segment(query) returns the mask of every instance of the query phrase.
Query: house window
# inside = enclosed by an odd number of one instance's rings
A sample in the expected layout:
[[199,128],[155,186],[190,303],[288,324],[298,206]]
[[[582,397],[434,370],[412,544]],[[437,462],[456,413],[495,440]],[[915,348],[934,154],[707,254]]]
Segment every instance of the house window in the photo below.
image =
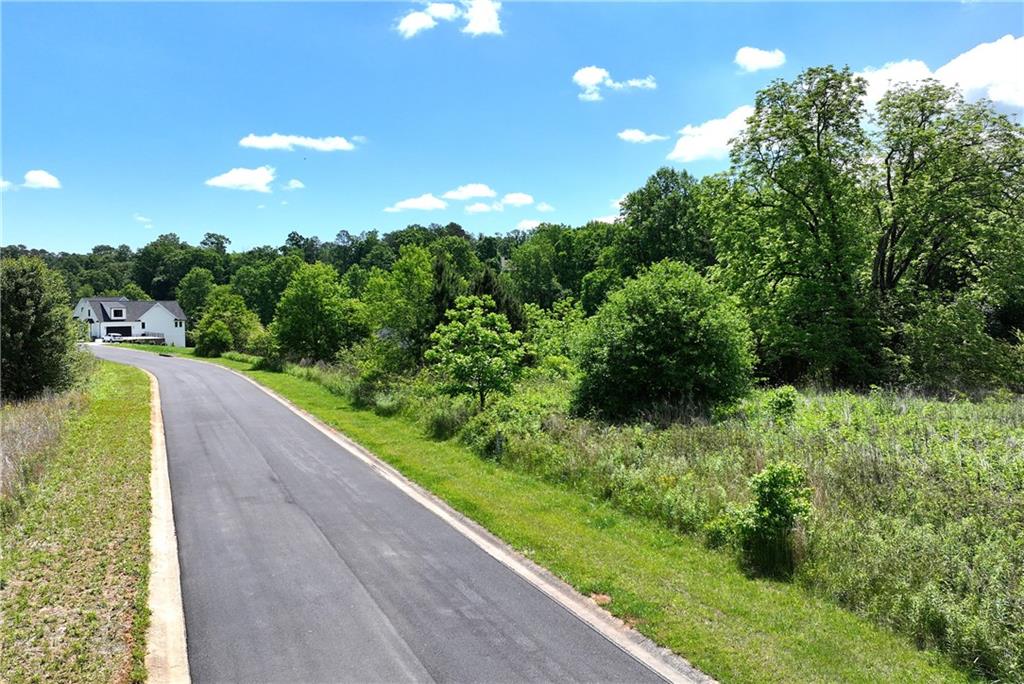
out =
[[145,330],[146,326],[146,324],[143,320],[143,322],[141,322],[141,329]]
[[125,316],[125,311],[126,310],[122,309],[115,308],[111,310],[111,317],[115,319],[123,319]]

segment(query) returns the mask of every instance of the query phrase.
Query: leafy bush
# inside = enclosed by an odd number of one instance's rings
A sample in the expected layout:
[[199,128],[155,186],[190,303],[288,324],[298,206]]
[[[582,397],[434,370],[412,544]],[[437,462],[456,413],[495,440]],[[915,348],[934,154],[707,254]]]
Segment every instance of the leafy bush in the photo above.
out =
[[767,406],[769,414],[776,420],[782,422],[787,422],[795,415],[799,399],[799,394],[795,388],[789,385],[784,385],[770,391],[767,396]]
[[197,346],[205,331],[217,322],[222,323],[230,333],[229,349],[241,352],[250,352],[251,342],[263,329],[256,314],[247,308],[243,299],[228,286],[219,286],[214,288],[205,301],[202,317],[196,327],[195,336]]
[[909,362],[908,380],[916,386],[933,391],[959,390],[969,392],[1000,387],[1024,388],[1024,366],[1012,345],[989,336],[986,329],[986,317],[980,302],[974,297],[964,296],[949,304],[924,303],[917,317],[905,326],[905,347]]
[[347,290],[338,280],[337,272],[327,264],[319,263],[300,267],[291,278],[277,306],[273,329],[280,347],[290,358],[329,362],[341,349],[364,337],[367,332],[362,304],[357,300],[351,299]]
[[233,337],[226,323],[220,320],[213,320],[198,332],[195,352],[197,356],[206,357],[218,357],[231,349],[234,343]]
[[59,391],[70,386],[73,380],[74,331],[65,285],[61,277],[36,258],[21,257],[16,259],[3,259],[0,266],[0,389],[4,400],[29,398],[47,390]]
[[276,372],[281,372],[284,368],[284,359],[276,335],[270,330],[262,330],[252,338],[250,345],[253,354],[258,357],[254,364],[256,369]]
[[580,365],[583,373],[577,396],[578,407],[614,417],[625,417],[658,404],[688,404],[704,410],[739,399],[750,387],[753,360],[750,330],[743,316],[728,297],[687,265],[666,261],[653,266],[612,294],[590,322],[584,341]]
[[751,505],[734,513],[735,519],[735,533],[745,561],[748,566],[765,575],[780,577],[790,577],[796,566],[794,535],[797,522],[811,512],[810,496],[812,491],[806,486],[806,475],[798,465],[783,461],[777,461],[767,465],[762,471],[751,478],[750,485],[754,500]]

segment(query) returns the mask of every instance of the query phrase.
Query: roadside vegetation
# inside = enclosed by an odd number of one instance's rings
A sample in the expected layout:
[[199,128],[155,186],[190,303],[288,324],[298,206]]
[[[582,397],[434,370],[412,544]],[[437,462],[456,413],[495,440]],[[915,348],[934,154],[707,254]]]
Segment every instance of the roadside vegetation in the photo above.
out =
[[68,296],[62,278],[35,258],[3,259],[0,330],[2,336],[3,404],[0,408],[0,535],[4,543],[0,566],[0,680],[7,682],[52,681],[99,682],[144,681],[145,631],[149,620],[147,607],[149,496],[149,383],[142,371],[95,361],[91,355],[75,349]]
[[[914,645],[943,653],[963,674],[995,681],[1024,680],[1024,259],[1024,128],[983,101],[970,103],[934,81],[892,87],[869,117],[864,107],[865,82],[849,70],[820,66],[760,91],[745,131],[732,142],[730,170],[700,179],[665,167],[623,198],[618,220],[475,237],[456,224],[410,227],[384,235],[339,233],[330,243],[292,232],[284,245],[230,254],[226,237],[209,233],[197,248],[166,234],[137,251],[99,247],[88,255],[44,255],[75,294],[134,285],[161,299],[175,292],[191,317],[196,352],[246,369],[301,404],[306,400],[341,428],[526,549],[550,548],[454,485],[429,457],[494,495],[473,473],[517,483],[570,508],[583,500],[614,517],[605,534],[623,543],[643,530],[690,559],[678,568],[662,561],[636,593],[638,626],[723,679],[761,679],[737,659],[787,680],[864,678],[918,680],[941,675],[879,673],[865,663],[926,662],[904,654],[898,640],[861,630],[867,619]],[[703,617],[705,640],[690,641],[668,615],[687,616],[728,585],[788,596],[786,609],[750,597],[749,610],[717,598]],[[578,585],[585,567],[553,552],[547,560]],[[713,631],[746,609],[747,638]],[[848,610],[843,624],[812,620],[837,606]],[[616,573],[635,574],[644,561],[626,553]],[[578,563],[602,563],[577,543]],[[820,666],[810,671],[787,655],[787,649]],[[672,594],[664,586],[707,581]],[[798,632],[806,650],[786,640]],[[754,639],[778,640],[757,650]]]

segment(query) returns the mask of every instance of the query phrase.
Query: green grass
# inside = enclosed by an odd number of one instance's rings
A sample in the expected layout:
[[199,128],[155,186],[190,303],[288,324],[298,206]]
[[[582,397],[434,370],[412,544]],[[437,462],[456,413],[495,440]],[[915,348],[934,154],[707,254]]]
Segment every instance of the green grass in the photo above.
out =
[[[917,650],[903,639],[825,601],[815,599],[797,585],[747,578],[728,555],[708,550],[692,537],[672,532],[659,523],[631,516],[574,490],[483,460],[455,441],[429,441],[418,426],[401,416],[387,418],[353,407],[350,402],[315,383],[286,374],[251,370],[247,363],[216,358],[215,362],[244,373],[350,436],[425,487],[585,593],[602,593],[613,597],[608,609],[660,644],[669,647],[712,676],[726,682],[918,682],[967,681],[967,675],[953,668],[943,656]],[[191,350],[174,350],[174,354],[188,356]]]
[[4,552],[0,565],[0,605],[4,621],[0,633],[0,681],[124,682],[145,680],[145,634],[148,624],[147,594],[149,550],[150,397],[148,377],[138,369],[105,362],[98,365],[84,387],[86,405],[69,421],[57,446],[50,452],[37,482],[29,485],[15,519],[2,528]]

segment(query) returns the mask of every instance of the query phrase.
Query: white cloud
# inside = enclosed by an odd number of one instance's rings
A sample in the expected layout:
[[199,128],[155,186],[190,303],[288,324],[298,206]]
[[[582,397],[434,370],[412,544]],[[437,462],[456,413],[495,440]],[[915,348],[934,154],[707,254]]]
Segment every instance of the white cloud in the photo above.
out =
[[405,15],[399,22],[396,28],[403,37],[407,39],[412,37],[423,31],[434,28],[437,24],[436,20],[428,13],[424,11],[412,11]]
[[780,49],[768,50],[764,50],[752,47],[741,47],[735,55],[734,62],[746,72],[753,72],[765,69],[772,69],[782,66],[786,60],[785,54]]
[[688,162],[704,159],[720,159],[728,155],[730,140],[744,130],[746,119],[755,111],[751,105],[742,105],[723,118],[710,120],[698,125],[686,125],[680,132],[680,137],[667,158],[674,161]]
[[617,134],[618,138],[627,142],[644,144],[659,141],[668,140],[667,136],[647,133],[639,129],[625,129]]
[[302,181],[298,179],[290,179],[283,189],[290,190],[294,190],[303,189],[306,187]]
[[289,205],[287,200],[283,200],[279,203],[283,206]]
[[443,194],[444,199],[457,200],[465,200],[484,197],[492,197],[496,196],[496,192],[487,185],[480,183],[470,183],[448,191]]
[[262,210],[265,209],[265,205],[261,204],[256,207],[258,210]]
[[517,230],[527,231],[532,230],[538,227],[542,222],[538,220],[526,219],[522,219],[516,226]]
[[495,0],[463,0],[464,15],[468,21],[462,30],[463,32],[474,36],[488,34],[501,35],[502,31],[500,26],[499,11],[501,7],[501,3]]
[[526,206],[531,204],[534,202],[534,198],[528,194],[520,192],[507,193],[500,202],[504,205],[517,206]]
[[145,224],[152,224],[152,219],[138,213],[133,213],[133,219],[138,222]]
[[957,84],[967,97],[983,96],[997,103],[1024,108],[1024,36],[1016,37],[1008,34],[993,42],[981,44],[963,53],[935,71],[937,79],[948,85]]
[[6,191],[12,188],[13,184],[9,181],[8,181],[0,177],[0,191]]
[[455,4],[444,2],[439,3],[429,3],[426,9],[426,13],[435,18],[449,21],[459,16],[459,10]]
[[30,170],[24,174],[24,182],[21,187],[32,189],[59,189],[62,187],[58,178],[44,170]]
[[447,207],[447,203],[436,197],[431,193],[427,193],[418,197],[406,199],[398,202],[392,206],[384,209],[384,211],[392,213],[407,210],[426,210],[424,211],[443,209]]
[[216,176],[205,181],[206,185],[217,187],[266,193],[271,192],[270,185],[275,179],[275,168],[268,166],[262,166],[254,169],[244,168],[235,168],[223,174]]
[[361,135],[355,135],[351,137],[352,142],[358,144],[364,144],[368,142],[368,137]]
[[925,63],[919,60],[903,60],[901,61],[888,63],[878,69],[870,67],[858,74],[867,80],[865,103],[868,109],[873,109],[878,102],[891,87],[901,83],[914,83],[930,77],[932,73]]
[[264,150],[284,150],[291,151],[298,147],[307,148],[322,152],[341,151],[348,151],[353,150],[355,146],[345,138],[340,136],[331,136],[319,138],[275,133],[269,135],[262,135],[250,134],[239,140],[239,146]]
[[596,217],[591,220],[604,223],[615,223],[620,220],[620,216],[616,214],[610,215]]
[[555,211],[555,207],[550,204],[546,202],[541,202],[535,206],[537,211],[544,212],[550,212]]
[[623,82],[615,81],[607,70],[601,67],[592,65],[578,69],[573,76],[573,82],[581,88],[578,98],[585,101],[598,101],[602,100],[601,88],[606,87],[617,90],[636,88],[641,89],[655,89],[657,85],[654,77],[650,75],[643,78],[637,78],[629,79]]
[[479,213],[485,213],[493,211],[501,211],[503,206],[499,203],[488,204],[481,202],[477,202],[467,206],[465,210],[468,213],[474,214]]
[[950,87],[958,87],[968,99],[986,97],[995,103],[1024,109],[1024,40],[1024,36],[1016,37],[1008,34],[995,41],[978,45],[960,54],[933,72],[923,61],[910,59],[887,63],[879,68],[867,68],[858,74],[868,81],[865,103],[869,109],[873,108],[890,87],[900,83],[915,83],[927,78],[933,78]]
[[461,6],[448,2],[430,2],[423,9],[411,11],[402,17],[395,29],[408,39],[424,31],[435,28],[438,24],[438,20],[451,21],[457,18],[464,18],[466,22],[461,31],[470,35],[501,34],[499,14],[501,3],[494,0],[461,0]]

